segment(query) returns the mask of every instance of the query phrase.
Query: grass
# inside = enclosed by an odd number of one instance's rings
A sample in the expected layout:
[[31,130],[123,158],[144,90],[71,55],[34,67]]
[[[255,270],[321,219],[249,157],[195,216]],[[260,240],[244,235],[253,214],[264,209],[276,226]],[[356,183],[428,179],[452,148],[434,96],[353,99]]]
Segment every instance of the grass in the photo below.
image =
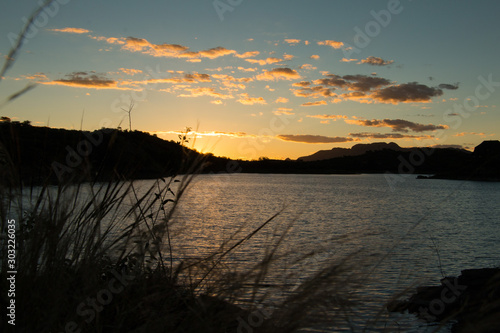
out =
[[[276,286],[286,297],[274,301],[266,285],[266,279],[270,270],[291,254],[282,250],[287,238],[288,225],[275,234],[261,257],[242,271],[235,271],[232,264],[235,252],[260,232],[270,232],[279,212],[261,222],[259,226],[249,232],[240,230],[217,246],[217,250],[205,256],[183,260],[173,245],[171,228],[173,216],[185,192],[204,162],[200,159],[186,175],[158,179],[147,189],[137,189],[134,181],[112,181],[105,183],[81,183],[49,185],[27,188],[3,184],[0,189],[1,234],[7,235],[7,220],[16,219],[17,262],[16,289],[16,332],[234,332],[238,331],[290,332],[318,320],[319,310],[333,309],[342,314],[348,309],[348,290],[353,281],[349,273],[348,258],[317,267],[316,273],[290,291],[284,286]],[[1,280],[2,290],[7,290],[7,260],[2,260]],[[313,251],[298,256],[293,253],[298,263],[312,257]],[[7,243],[5,237],[1,243],[1,258],[7,258]],[[2,331],[6,332],[12,327],[3,319]],[[2,307],[6,309],[8,300],[2,294]],[[328,320],[337,319],[329,313]]]

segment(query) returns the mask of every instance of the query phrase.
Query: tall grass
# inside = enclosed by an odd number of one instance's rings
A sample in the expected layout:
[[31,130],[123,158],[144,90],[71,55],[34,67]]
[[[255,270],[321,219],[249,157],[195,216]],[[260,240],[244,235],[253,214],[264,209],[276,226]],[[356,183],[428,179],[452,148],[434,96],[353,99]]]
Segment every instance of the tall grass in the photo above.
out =
[[[16,299],[17,309],[16,332],[166,332],[243,332],[247,331],[276,332],[290,332],[318,320],[319,310],[331,309],[343,314],[348,310],[349,286],[354,282],[349,265],[349,258],[318,266],[315,274],[289,290],[289,286],[272,286],[286,296],[274,300],[266,283],[267,274],[293,251],[281,251],[286,243],[289,226],[285,226],[273,238],[262,255],[242,270],[235,271],[231,261],[238,248],[249,242],[260,232],[270,232],[279,212],[261,222],[259,226],[249,232],[238,231],[222,243],[211,254],[184,260],[173,245],[171,228],[174,214],[184,195],[203,163],[199,159],[188,174],[158,179],[147,189],[138,189],[134,181],[113,181],[98,184],[93,182],[41,186],[28,188],[2,184],[0,191],[0,215],[2,219],[2,235],[6,234],[6,221],[16,219],[17,256]],[[6,242],[3,238],[1,245],[2,270],[1,277],[2,290],[7,290]],[[315,252],[308,252],[301,255],[293,254],[298,262],[309,259]],[[3,317],[1,330],[7,332],[10,327]],[[320,320],[339,320],[330,313]],[[8,306],[2,298],[2,308]]]
[[[117,180],[97,184],[83,174],[79,181],[26,187],[17,171],[19,167],[11,157],[13,151],[0,144],[0,272],[1,308],[6,309],[8,300],[4,292],[10,287],[7,278],[7,225],[9,220],[16,220],[17,270],[15,288],[16,326],[9,325],[4,314],[0,316],[1,331],[30,332],[290,332],[321,322],[334,326],[348,317],[352,301],[351,288],[358,280],[352,266],[360,263],[353,259],[357,254],[319,264],[310,260],[315,254],[329,249],[314,249],[299,254],[287,240],[292,225],[276,226],[277,213],[263,220],[257,227],[249,231],[241,229],[217,246],[213,252],[196,258],[184,259],[174,246],[172,228],[174,215],[193,179],[203,166],[203,159],[198,159],[189,166],[187,174],[158,179],[147,189],[138,189],[134,180]],[[294,257],[292,264],[314,265],[314,273],[294,284],[268,285],[268,275],[284,260]],[[263,253],[255,254],[255,261],[246,267],[236,269],[233,262],[238,250],[264,231],[273,235]],[[52,2],[48,0],[28,18],[0,73],[0,79],[13,66],[27,31],[43,8]],[[28,86],[7,98],[4,104],[18,98],[34,87]],[[283,279],[297,279],[293,273]]]

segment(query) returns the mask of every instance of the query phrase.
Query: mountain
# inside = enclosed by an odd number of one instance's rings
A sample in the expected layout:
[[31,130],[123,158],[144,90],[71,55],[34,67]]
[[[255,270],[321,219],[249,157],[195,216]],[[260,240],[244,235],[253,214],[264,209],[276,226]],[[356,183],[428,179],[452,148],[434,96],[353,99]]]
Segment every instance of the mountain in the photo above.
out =
[[377,143],[365,144],[357,144],[350,148],[333,148],[330,150],[321,150],[311,155],[297,158],[298,161],[318,161],[347,156],[357,156],[362,155],[370,151],[378,151],[386,149],[396,151],[404,151],[405,149],[393,142],[388,143],[382,142],[375,142]]

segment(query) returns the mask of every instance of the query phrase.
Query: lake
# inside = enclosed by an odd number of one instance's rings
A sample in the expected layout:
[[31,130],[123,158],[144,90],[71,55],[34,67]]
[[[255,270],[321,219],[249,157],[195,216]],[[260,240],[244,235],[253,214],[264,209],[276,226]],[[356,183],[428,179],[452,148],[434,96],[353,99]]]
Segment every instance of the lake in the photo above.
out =
[[[281,212],[272,222],[236,251],[228,261],[237,270],[249,266],[264,254],[277,237],[286,233],[286,238],[280,246],[280,252],[288,255],[278,261],[269,273],[267,284],[293,285],[314,272],[316,266],[331,260],[339,260],[353,254],[355,274],[364,281],[352,292],[362,303],[353,307],[350,323],[333,328],[321,327],[311,328],[310,332],[362,331],[383,331],[424,332],[433,329],[411,315],[388,314],[383,311],[384,304],[397,292],[425,284],[438,284],[443,275],[459,275],[462,269],[500,266],[500,205],[500,183],[441,180],[418,180],[411,176],[391,187],[384,175],[291,175],[269,174],[198,175],[184,196],[175,216],[173,244],[175,250],[186,258],[199,256],[217,249],[220,244],[241,228],[240,235],[245,235],[276,213]],[[320,249],[317,253],[301,263],[294,262],[294,255]],[[149,187],[150,181],[141,181],[137,184]],[[282,295],[270,295],[278,299]]]
[[[330,327],[319,323],[302,332],[430,332],[436,329],[410,314],[387,313],[385,306],[398,292],[413,291],[418,285],[437,285],[443,276],[457,276],[464,269],[500,266],[500,183],[424,179],[418,180],[413,176],[407,177],[401,182],[388,182],[386,174],[342,175],[223,174],[196,176],[181,199],[170,225],[172,247],[175,261],[195,259],[217,251],[222,252],[260,226],[268,219],[279,213],[272,221],[228,255],[219,266],[240,276],[257,263],[279,243],[275,255],[277,259],[269,264],[267,274],[259,284],[259,296],[264,296],[266,306],[277,303],[294,293],[300,284],[322,267],[335,265],[346,259],[346,269],[332,288],[355,302],[350,308],[347,316]],[[154,185],[154,180],[139,180],[134,186],[139,196]],[[243,292],[236,301],[244,305],[252,286],[242,286],[249,289],[247,295]],[[124,207],[119,207],[115,217],[123,221]],[[78,201],[85,202],[84,195],[92,193],[86,187]],[[334,312],[324,311],[323,316],[337,316]],[[172,189],[175,193],[181,183],[173,183]],[[449,327],[444,327],[439,332],[449,332]],[[220,244],[227,244],[221,251]]]

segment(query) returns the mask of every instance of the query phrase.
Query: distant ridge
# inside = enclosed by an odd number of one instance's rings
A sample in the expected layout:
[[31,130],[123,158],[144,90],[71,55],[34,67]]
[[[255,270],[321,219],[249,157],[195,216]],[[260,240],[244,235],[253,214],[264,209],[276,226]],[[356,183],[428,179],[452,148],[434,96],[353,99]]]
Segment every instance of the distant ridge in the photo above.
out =
[[301,161],[317,161],[324,160],[341,157],[350,156],[359,156],[364,154],[370,151],[390,150],[397,151],[405,151],[406,149],[401,147],[397,144],[393,142],[388,143],[382,142],[375,142],[377,143],[363,144],[357,144],[349,148],[333,148],[330,150],[321,150],[311,155],[300,157],[296,160]]

